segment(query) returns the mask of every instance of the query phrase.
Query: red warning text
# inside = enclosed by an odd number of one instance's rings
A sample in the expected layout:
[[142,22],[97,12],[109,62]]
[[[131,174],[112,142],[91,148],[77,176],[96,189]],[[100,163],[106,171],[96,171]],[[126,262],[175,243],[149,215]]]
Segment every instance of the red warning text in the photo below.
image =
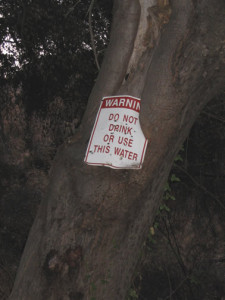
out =
[[108,97],[110,98],[105,98],[101,101],[103,101],[101,108],[122,108],[131,109],[137,112],[141,111],[140,110],[140,100],[136,99],[137,98],[132,98],[124,96],[120,97],[120,96],[116,97],[112,97],[114,98]]

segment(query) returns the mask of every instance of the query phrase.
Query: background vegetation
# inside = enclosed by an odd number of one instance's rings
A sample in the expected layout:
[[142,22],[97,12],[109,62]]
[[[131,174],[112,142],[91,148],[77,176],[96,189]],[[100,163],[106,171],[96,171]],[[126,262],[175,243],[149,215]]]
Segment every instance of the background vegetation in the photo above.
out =
[[[0,82],[1,86],[0,95],[1,110],[0,117],[0,299],[7,299],[10,292],[29,230],[48,183],[48,173],[58,147],[62,143],[74,133],[79,124],[86,106],[88,97],[98,72],[93,53],[94,48],[100,64],[108,41],[111,18],[112,1],[96,0],[91,10],[92,1],[52,0],[19,0],[9,1],[3,0],[0,9]],[[175,162],[165,190],[163,201],[142,251],[139,266],[128,296],[129,299],[151,300],[170,299],[176,300],[181,299],[225,299],[224,275],[225,271],[225,242],[224,238],[225,226],[225,168],[225,95],[221,94],[210,102],[199,117]],[[91,35],[89,23],[90,17],[92,26]],[[94,37],[94,46],[90,37]]]

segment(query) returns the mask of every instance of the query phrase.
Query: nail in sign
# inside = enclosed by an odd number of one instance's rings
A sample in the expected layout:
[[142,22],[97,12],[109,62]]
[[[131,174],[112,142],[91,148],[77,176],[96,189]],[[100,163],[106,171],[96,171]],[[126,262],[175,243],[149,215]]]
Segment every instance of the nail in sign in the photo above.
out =
[[103,98],[99,109],[89,142],[84,160],[86,164],[97,166],[104,166],[119,169],[140,169],[142,166],[148,141],[144,136],[140,126],[139,119],[140,105],[141,99],[134,97],[125,95],[123,96],[111,96]]

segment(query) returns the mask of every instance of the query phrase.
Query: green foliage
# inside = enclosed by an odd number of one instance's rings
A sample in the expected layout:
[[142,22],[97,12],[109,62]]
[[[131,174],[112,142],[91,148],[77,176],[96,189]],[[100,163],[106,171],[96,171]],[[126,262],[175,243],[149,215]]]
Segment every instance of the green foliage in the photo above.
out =
[[[172,188],[173,184],[175,184],[181,182],[181,180],[175,173],[171,173],[166,183],[164,188],[164,192],[163,196],[162,203],[159,207],[156,218],[154,222],[152,227],[150,227],[150,228],[147,239],[147,248],[152,251],[152,247],[155,243],[156,245],[156,240],[154,237],[156,231],[160,226],[161,222],[160,222],[162,218],[167,218],[170,213],[171,213],[171,209],[168,204],[170,200],[175,201],[176,199]],[[183,161],[181,154],[184,150],[184,149],[183,145],[182,147],[175,159],[175,161]]]
[[[89,1],[77,1],[76,6],[72,0],[66,0],[62,1],[50,0],[45,1],[41,0],[21,1],[23,0],[11,1],[3,0],[0,9],[0,44],[1,84],[5,84],[9,83],[15,86],[22,85],[23,99],[27,109],[30,113],[35,110],[46,109],[47,105],[56,97],[60,97],[71,103],[74,102],[85,105],[92,86],[97,74],[97,70],[95,66],[90,38],[87,12],[89,5]],[[112,1],[107,1],[107,4],[101,1],[93,8],[93,29],[98,57],[101,62],[108,39],[109,21]]]
[[160,211],[164,211],[165,209],[166,212],[170,212],[170,208],[165,204],[161,204],[159,208]]
[[180,178],[179,178],[174,174],[172,174],[170,178],[170,181],[173,182],[180,182]]
[[174,162],[180,162],[178,161],[182,162],[183,160],[182,156],[179,154],[175,157]]
[[91,289],[92,291],[96,291],[97,287],[96,287],[95,283],[92,282],[91,285]]
[[195,275],[191,275],[189,279],[190,283],[197,286],[200,285],[201,279],[200,279],[196,276]]
[[[168,212],[170,211],[169,207],[165,204],[165,201],[170,200],[176,200],[175,196],[173,195],[172,190],[170,184],[176,183],[181,181],[179,177],[176,174],[172,173],[169,177],[168,181],[167,181],[165,186],[164,189],[163,201],[164,203],[160,206],[159,210],[161,211],[164,210]],[[184,150],[184,146],[183,145],[180,151],[175,158],[174,162],[183,162],[183,159],[181,154]]]
[[104,279],[103,280],[102,278],[101,283],[104,285],[108,283],[108,280]]
[[129,295],[128,300],[131,300],[138,299],[138,295],[136,291],[134,291],[136,290],[131,288],[129,291]]

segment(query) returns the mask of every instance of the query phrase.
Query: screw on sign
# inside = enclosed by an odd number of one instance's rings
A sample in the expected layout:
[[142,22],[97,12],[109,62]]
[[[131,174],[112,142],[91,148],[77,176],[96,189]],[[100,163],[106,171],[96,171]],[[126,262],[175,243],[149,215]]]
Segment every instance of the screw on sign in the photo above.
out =
[[144,136],[140,126],[139,120],[140,104],[141,100],[135,97],[125,95],[121,96],[114,96],[104,97],[101,102],[92,133],[89,142],[84,160],[87,164],[95,166],[104,166],[119,169],[140,169],[142,166],[148,141]]

